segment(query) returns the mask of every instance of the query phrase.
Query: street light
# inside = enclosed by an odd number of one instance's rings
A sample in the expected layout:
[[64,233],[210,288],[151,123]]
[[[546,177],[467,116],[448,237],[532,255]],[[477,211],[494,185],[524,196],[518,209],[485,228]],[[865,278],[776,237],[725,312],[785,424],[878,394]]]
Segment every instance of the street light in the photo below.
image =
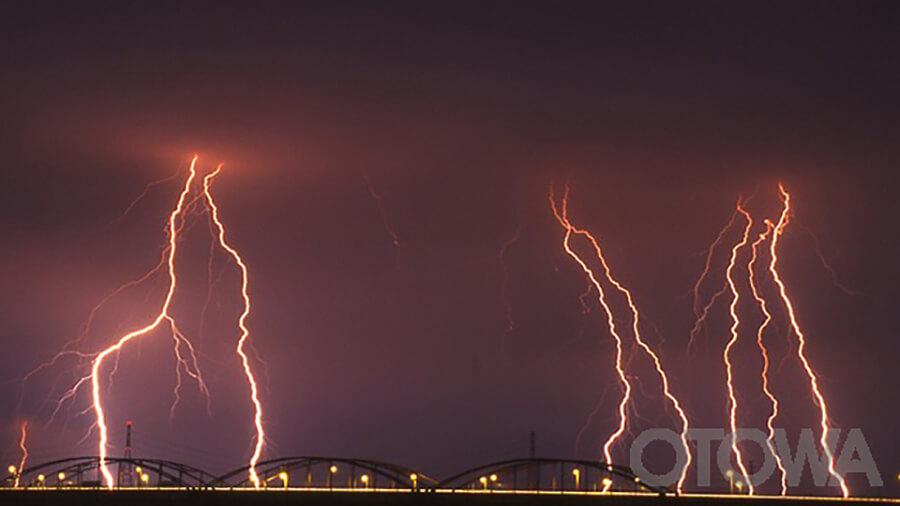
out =
[[742,481],[737,481],[735,484],[736,488],[737,487],[739,495],[742,491],[744,485]]
[[10,465],[8,468],[9,473],[15,475],[17,474],[17,467],[14,465]]
[[575,483],[575,491],[579,490],[580,486],[580,469],[576,468],[572,470],[572,473],[574,477]]
[[369,477],[367,474],[363,474],[360,478],[361,483],[362,482],[364,490],[368,488]]
[[604,487],[603,490],[604,493],[608,492],[608,491],[611,486],[613,482],[610,478],[606,477],[607,478],[603,478],[602,483]]
[[37,477],[38,483],[39,481],[40,486],[43,486],[45,479],[45,475],[43,474],[39,474]]
[[479,482],[482,484],[485,491],[487,490],[488,482],[488,481],[487,477],[483,476],[482,475],[479,479]]
[[417,481],[418,477],[416,473],[412,473],[408,476],[412,482],[413,486],[413,490],[417,490]]
[[334,474],[338,472],[338,468],[336,465],[332,465],[329,467],[328,482],[328,488],[331,489],[333,488],[333,478]]
[[734,471],[730,469],[728,470],[727,470],[725,474],[729,481],[730,487],[730,493],[734,494]]
[[289,477],[288,473],[284,471],[283,471],[278,474],[278,478],[283,482],[283,487],[286,488],[288,487],[288,483]]
[[148,485],[149,483],[149,475],[145,473],[142,473],[140,476],[140,480],[144,485]]
[[57,475],[58,481],[58,485],[63,485],[66,477],[66,474],[63,472],[59,472]]

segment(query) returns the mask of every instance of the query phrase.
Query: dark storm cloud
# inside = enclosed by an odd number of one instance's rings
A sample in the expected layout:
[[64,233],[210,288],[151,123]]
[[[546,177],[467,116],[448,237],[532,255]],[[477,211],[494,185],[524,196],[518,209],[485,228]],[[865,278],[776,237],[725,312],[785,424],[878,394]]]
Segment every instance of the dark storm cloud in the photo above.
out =
[[[884,475],[897,470],[897,407],[859,392],[895,391],[897,267],[893,263],[897,222],[891,176],[896,170],[898,124],[897,8],[889,3],[552,3],[269,3],[101,2],[69,4],[6,2],[0,20],[0,187],[3,279],[4,377],[18,377],[75,333],[96,299],[153,263],[162,240],[160,226],[178,184],[158,186],[122,224],[108,226],[148,181],[169,175],[196,150],[209,162],[228,163],[217,187],[231,236],[250,262],[255,311],[251,326],[271,378],[267,417],[278,454],[350,454],[399,461],[439,475],[486,460],[525,453],[528,430],[537,429],[542,453],[568,455],[581,423],[610,383],[611,347],[599,321],[592,321],[584,342],[562,346],[579,332],[582,279],[560,250],[561,233],[546,210],[548,176],[574,171],[573,214],[601,235],[612,262],[661,334],[646,330],[673,363],[676,380],[700,426],[724,423],[724,394],[693,375],[682,350],[692,321],[686,293],[703,264],[697,255],[726,220],[737,195],[755,192],[758,213],[776,213],[773,184],[782,178],[794,192],[798,218],[817,232],[839,275],[863,295],[848,297],[834,288],[799,229],[786,238],[786,264],[838,424],[863,427]],[[167,361],[167,345],[144,344],[114,393],[117,416],[136,418],[147,451],[217,470],[238,467],[250,433],[234,392],[243,388],[225,352],[215,354],[214,422],[192,406],[167,426],[169,371],[142,408],[129,396]],[[509,250],[510,294],[516,325],[507,359],[498,356],[504,322],[495,254],[522,221],[523,239]],[[181,265],[199,265],[195,286],[182,302],[185,319],[199,310],[206,264],[200,226]],[[98,343],[123,320],[139,322],[142,293],[110,310],[95,336]],[[366,168],[377,185],[402,246],[394,252],[361,175]],[[223,289],[221,321],[203,331],[207,344],[230,342],[235,300]],[[786,389],[796,400],[796,425],[815,423],[802,388]],[[611,415],[598,420],[581,453],[590,456],[612,423]],[[12,426],[18,392],[12,385],[0,399],[4,426]],[[656,418],[659,402],[642,400],[641,412]],[[72,421],[73,445],[88,422]]]

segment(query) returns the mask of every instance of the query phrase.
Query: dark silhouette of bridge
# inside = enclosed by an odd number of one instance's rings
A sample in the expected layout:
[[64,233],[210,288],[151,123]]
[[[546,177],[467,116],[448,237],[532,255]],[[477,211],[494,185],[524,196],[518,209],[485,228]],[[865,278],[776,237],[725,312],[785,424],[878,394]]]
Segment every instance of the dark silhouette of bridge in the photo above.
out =
[[[596,461],[547,458],[524,458],[491,463],[467,469],[442,480],[438,480],[424,473],[405,466],[375,460],[324,456],[299,456],[260,461],[255,468],[265,487],[346,491],[350,489],[431,491],[437,490],[456,491],[474,490],[487,491],[602,491],[606,485],[617,491],[641,491],[663,495],[671,493],[666,487],[641,481],[629,468]],[[136,487],[205,489],[212,488],[252,488],[249,478],[249,467],[245,466],[218,476],[192,466],[163,459],[109,457],[106,464],[120,472],[137,471]],[[18,479],[21,488],[100,488],[99,471],[100,459],[94,455],[49,461],[22,469]],[[2,480],[3,486],[12,487],[17,475],[9,474]]]

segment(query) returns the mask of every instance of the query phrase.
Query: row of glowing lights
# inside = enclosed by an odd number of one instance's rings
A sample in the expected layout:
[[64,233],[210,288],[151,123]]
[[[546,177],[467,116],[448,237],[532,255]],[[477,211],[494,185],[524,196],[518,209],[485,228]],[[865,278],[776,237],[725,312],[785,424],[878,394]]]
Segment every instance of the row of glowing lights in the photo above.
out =
[[[135,472],[139,475],[140,482],[144,484],[149,484],[150,477],[149,474],[143,472],[142,468],[138,466],[135,468]],[[19,476],[19,471],[14,464],[7,467],[10,474],[17,477]],[[64,484],[67,476],[65,472],[59,472],[57,475],[58,484]],[[36,478],[39,485],[40,486],[44,485],[46,481],[46,476],[43,474],[38,474]]]
[[[478,482],[483,486],[483,490],[487,491],[489,485],[495,487],[499,485],[499,477],[496,473],[479,477]],[[732,494],[735,488],[742,494],[744,482],[734,480],[734,470],[728,469],[725,474],[729,481]],[[289,484],[289,474],[283,471],[261,482],[266,486],[270,482],[277,479],[282,482],[283,488],[287,489]],[[134,471],[139,475],[140,484],[149,485],[150,475],[144,472],[139,465]],[[571,470],[575,481],[575,490],[580,490],[581,469],[575,468]],[[607,493],[614,482],[606,476],[601,482],[603,486],[603,493]],[[364,489],[369,487],[370,478],[368,474],[364,474],[359,477]],[[409,477],[413,484],[413,489],[418,489],[418,477],[417,473],[411,473]],[[38,486],[44,486],[47,477],[43,474],[37,475]],[[65,472],[59,472],[57,476],[58,484],[64,484],[66,477]],[[9,465],[8,470],[11,475],[17,476],[19,471],[15,465]],[[332,475],[338,472],[338,466],[332,465],[328,470]],[[640,485],[641,479],[635,476],[634,482]],[[900,472],[896,477],[900,482]]]
[[[499,477],[496,473],[479,477],[478,482],[482,484],[486,491],[489,485],[494,486],[499,486]],[[281,480],[284,488],[287,488],[289,483],[289,474],[283,471],[269,478],[262,482],[266,484],[277,479]],[[142,468],[138,466],[134,469],[140,477],[140,481],[145,484],[149,483],[149,475],[143,472]],[[576,468],[571,471],[574,477],[576,490],[580,488],[581,469]],[[360,481],[364,488],[369,486],[370,478],[368,474],[364,474],[360,476]],[[413,473],[408,476],[413,484],[414,489],[418,489],[418,475]],[[609,489],[613,482],[610,478],[606,477],[601,480],[605,490]],[[15,465],[10,465],[8,469],[11,475],[17,476],[19,472]],[[61,472],[57,475],[59,483],[63,483],[66,477],[65,473]],[[332,475],[337,473],[339,469],[336,465],[331,465],[329,471]],[[39,474],[36,478],[40,484],[44,483],[46,479],[45,475]],[[640,478],[635,477],[633,482],[640,484]],[[741,482],[736,482],[739,489],[743,486]],[[728,476],[732,478],[733,474],[729,469]]]

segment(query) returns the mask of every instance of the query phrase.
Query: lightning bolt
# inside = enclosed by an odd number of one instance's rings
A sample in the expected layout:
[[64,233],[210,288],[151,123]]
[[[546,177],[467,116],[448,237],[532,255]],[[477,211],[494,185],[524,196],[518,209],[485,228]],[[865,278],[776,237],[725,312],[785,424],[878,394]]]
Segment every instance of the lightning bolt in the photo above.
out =
[[789,222],[789,217],[791,210],[790,195],[780,183],[779,190],[783,204],[783,209],[778,222],[774,227],[774,231],[770,247],[770,257],[769,270],[778,287],[780,296],[787,310],[792,330],[798,341],[797,354],[809,379],[811,389],[815,402],[820,412],[820,423],[821,431],[820,444],[826,456],[829,474],[838,480],[844,498],[849,497],[849,490],[844,479],[835,469],[834,457],[827,443],[828,436],[830,429],[830,419],[826,402],[818,386],[818,379],[805,354],[806,338],[797,320],[793,305],[788,295],[786,287],[779,274],[777,267],[778,258],[777,253],[778,240],[783,233]]
[[689,421],[679,401],[671,392],[668,378],[658,356],[641,337],[639,326],[640,316],[630,291],[615,279],[596,239],[587,230],[575,228],[568,218],[568,199],[570,188],[567,180],[561,203],[562,212],[557,208],[551,185],[550,198],[551,207],[557,220],[566,230],[563,246],[566,251],[582,268],[598,292],[598,298],[607,314],[610,331],[616,341],[617,352],[616,361],[616,369],[625,392],[619,406],[620,423],[618,428],[610,437],[604,445],[604,456],[611,464],[610,448],[617,438],[625,431],[627,424],[626,410],[631,391],[631,386],[626,377],[622,365],[622,341],[616,330],[612,312],[605,300],[605,295],[600,283],[584,260],[573,251],[569,243],[572,234],[578,234],[586,238],[592,244],[596,256],[602,266],[606,278],[625,298],[632,314],[632,331],[635,341],[653,362],[663,388],[663,393],[677,412],[682,423],[681,440],[687,458],[677,485],[677,491],[681,493],[692,459],[687,436],[689,428]]
[[21,475],[26,463],[29,453],[26,445],[27,439],[27,433],[28,421],[24,421],[21,426],[21,429],[19,443],[19,447],[22,454],[17,472],[15,473],[14,484],[14,488],[19,488]]
[[261,456],[265,440],[265,434],[262,419],[262,407],[259,397],[259,389],[251,367],[250,360],[244,349],[250,334],[249,330],[246,325],[246,320],[251,311],[251,301],[248,290],[248,269],[241,256],[226,240],[225,228],[219,217],[219,212],[210,191],[211,182],[220,172],[223,166],[220,164],[214,171],[206,175],[203,180],[203,192],[210,210],[210,216],[215,225],[218,232],[218,240],[221,247],[229,253],[240,268],[242,277],[241,286],[241,293],[243,300],[243,311],[238,320],[238,325],[242,333],[237,341],[236,352],[240,357],[245,375],[249,385],[254,412],[253,420],[256,431],[256,439],[253,452],[249,464],[249,478],[257,490],[261,487],[261,481],[256,470],[256,465]]
[[740,250],[748,244],[749,236],[753,223],[751,216],[743,208],[739,199],[735,209],[747,220],[741,240],[732,247],[729,265],[726,270],[726,279],[732,295],[732,301],[729,308],[732,324],[730,329],[731,337],[726,346],[723,353],[723,359],[726,367],[727,387],[729,402],[729,416],[731,431],[731,448],[741,472],[748,486],[749,495],[754,495],[754,488],[743,460],[743,456],[739,448],[737,440],[737,415],[738,403],[734,389],[733,372],[730,356],[732,349],[739,339],[739,332],[740,320],[736,310],[739,302],[740,296],[733,278],[733,273]]
[[[185,203],[197,176],[196,165],[198,158],[195,154],[189,166],[190,174],[185,183],[176,205],[168,218],[168,249],[166,261],[169,279],[169,287],[161,308],[156,317],[147,325],[122,336],[112,345],[102,351],[93,359],[90,376],[93,409],[99,434],[98,448],[99,468],[107,488],[112,491],[114,484],[114,478],[107,465],[108,429],[101,396],[100,375],[104,359],[111,354],[119,352],[129,341],[144,336],[157,328],[165,322],[169,323],[176,345],[176,352],[179,348],[179,343],[185,339],[178,330],[174,320],[168,313],[177,285],[177,279],[174,260],[176,255],[179,228],[178,221],[185,207]],[[194,376],[200,378],[198,369]]]
[[761,233],[751,245],[751,258],[747,265],[749,281],[753,297],[757,302],[764,317],[757,330],[757,344],[763,359],[763,365],[761,373],[762,387],[764,393],[771,403],[771,411],[767,421],[767,428],[768,432],[766,444],[774,458],[781,473],[781,495],[787,495],[787,473],[782,461],[776,450],[774,443],[775,432],[774,423],[778,415],[779,401],[770,390],[769,383],[769,374],[770,362],[768,352],[763,339],[764,333],[773,318],[767,308],[766,300],[760,295],[754,271],[759,245],[765,241],[773,230],[771,222],[766,221],[766,231]]

